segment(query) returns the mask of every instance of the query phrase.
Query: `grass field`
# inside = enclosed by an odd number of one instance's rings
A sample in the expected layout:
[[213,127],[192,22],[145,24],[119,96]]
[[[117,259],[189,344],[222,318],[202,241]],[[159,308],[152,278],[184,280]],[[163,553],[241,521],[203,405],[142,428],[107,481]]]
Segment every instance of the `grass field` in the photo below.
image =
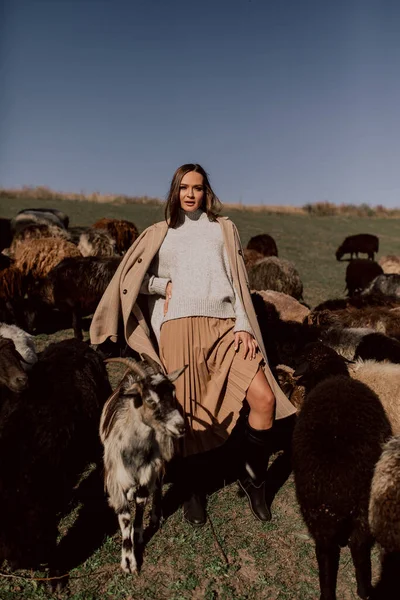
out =
[[[117,600],[162,599],[180,600],[192,598],[212,600],[249,599],[313,599],[319,597],[318,577],[313,544],[300,517],[295,497],[293,481],[292,476],[279,491],[272,504],[273,518],[272,523],[262,524],[254,520],[244,499],[238,496],[236,483],[225,487],[209,497],[210,522],[197,532],[183,521],[180,510],[175,511],[146,545],[141,574],[137,577],[125,576],[119,569],[120,538],[116,528],[108,534],[102,514],[94,515],[101,541],[93,550],[84,550],[90,542],[86,535],[77,543],[68,591],[60,592],[60,599],[89,600],[108,598]],[[333,254],[345,235],[361,232],[376,233],[380,238],[380,256],[387,254],[400,254],[400,220],[390,219],[346,217],[312,217],[297,215],[275,215],[232,209],[226,212],[237,225],[244,245],[254,234],[268,232],[276,239],[280,257],[294,261],[299,271],[305,288],[305,299],[311,306],[330,297],[343,296],[345,263],[337,263]],[[162,207],[141,205],[110,205],[82,202],[63,201],[54,206],[53,202],[40,202],[41,207],[56,207],[70,215],[72,225],[89,225],[102,216],[131,219],[141,230],[163,217]],[[50,597],[46,589],[35,581],[0,577],[0,596],[1,600],[40,598]],[[355,579],[349,551],[345,549],[342,553],[338,582],[338,598],[345,600],[357,597]],[[0,199],[0,215],[11,218],[22,208],[33,207],[32,201]],[[39,351],[50,341],[72,336],[72,330],[66,330],[50,336],[37,336]],[[65,535],[77,512],[78,508],[62,523],[60,536]],[[373,577],[378,575],[377,551],[373,550]],[[19,572],[25,577],[45,575],[41,573]]]

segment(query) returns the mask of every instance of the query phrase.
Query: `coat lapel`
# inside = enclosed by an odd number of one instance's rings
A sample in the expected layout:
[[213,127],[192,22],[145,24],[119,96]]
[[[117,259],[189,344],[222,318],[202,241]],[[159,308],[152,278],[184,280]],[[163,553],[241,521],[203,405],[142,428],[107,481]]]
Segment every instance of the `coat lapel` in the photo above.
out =
[[243,250],[241,244],[239,235],[236,227],[232,221],[225,217],[218,218],[223,232],[224,242],[228,255],[234,284],[243,306],[245,310],[255,338],[266,362],[268,362],[266,352],[254,307],[251,299],[249,282],[246,269],[243,258]]

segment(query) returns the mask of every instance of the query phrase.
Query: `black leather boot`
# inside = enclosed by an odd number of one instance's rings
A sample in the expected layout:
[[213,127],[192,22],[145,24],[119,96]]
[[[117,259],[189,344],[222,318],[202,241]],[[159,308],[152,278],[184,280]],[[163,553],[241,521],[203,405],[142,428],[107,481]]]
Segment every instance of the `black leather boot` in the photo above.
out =
[[239,485],[248,498],[250,507],[255,517],[262,521],[269,521],[272,517],[270,509],[266,503],[265,494],[265,481],[269,458],[271,453],[272,443],[272,428],[265,430],[259,430],[253,429],[247,422],[245,434],[245,443],[244,454],[245,465],[244,472],[241,478],[239,478]]
[[197,492],[193,492],[183,503],[183,516],[185,520],[195,527],[199,527],[203,526],[206,522],[207,518],[206,509],[206,500],[205,495]]

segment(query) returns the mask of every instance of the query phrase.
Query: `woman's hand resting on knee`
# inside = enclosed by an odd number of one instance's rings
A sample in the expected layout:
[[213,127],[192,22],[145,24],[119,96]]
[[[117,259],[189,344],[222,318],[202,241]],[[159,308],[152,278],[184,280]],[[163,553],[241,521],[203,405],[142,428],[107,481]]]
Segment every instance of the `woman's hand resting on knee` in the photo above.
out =
[[244,358],[246,358],[248,354],[250,360],[256,357],[256,353],[258,346],[257,342],[253,335],[245,331],[240,331],[235,333],[234,344],[234,348],[236,352],[239,350],[239,345],[242,344],[244,351]]

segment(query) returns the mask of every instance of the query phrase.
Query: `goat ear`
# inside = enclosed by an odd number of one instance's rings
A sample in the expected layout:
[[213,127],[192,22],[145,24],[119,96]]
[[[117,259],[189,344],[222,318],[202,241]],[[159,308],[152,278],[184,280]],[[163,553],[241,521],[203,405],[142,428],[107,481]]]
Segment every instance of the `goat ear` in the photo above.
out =
[[184,365],[183,367],[178,369],[167,375],[168,380],[172,383],[173,382],[185,371],[188,366],[189,365]]
[[308,361],[304,361],[298,366],[297,367],[293,373],[293,377],[298,377],[304,375],[308,373],[310,368],[310,364]]
[[140,408],[143,404],[142,389],[139,383],[130,381],[128,385],[124,385],[121,391],[122,395],[128,397],[132,397],[135,408]]

